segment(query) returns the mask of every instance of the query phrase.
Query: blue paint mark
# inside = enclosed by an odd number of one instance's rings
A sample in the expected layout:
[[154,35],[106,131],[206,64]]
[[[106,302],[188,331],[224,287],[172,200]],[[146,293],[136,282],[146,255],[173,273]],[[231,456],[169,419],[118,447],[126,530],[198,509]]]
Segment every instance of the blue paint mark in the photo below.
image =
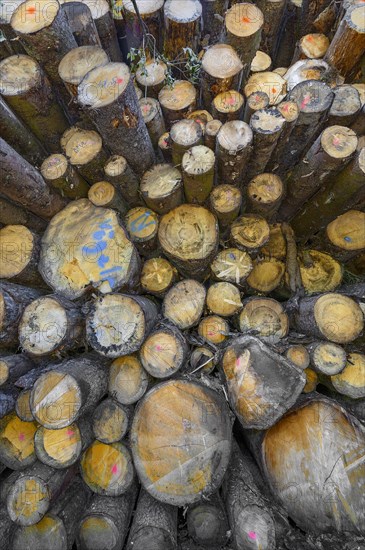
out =
[[146,212],[142,214],[132,222],[130,226],[131,230],[133,233],[137,233],[144,229],[145,228],[151,225],[156,225],[156,220],[152,218],[148,223],[146,223],[149,218],[151,218],[150,212]]
[[97,261],[99,267],[104,268],[105,266],[109,261],[110,257],[103,254],[101,254]]
[[345,236],[344,239],[346,242],[351,242],[352,241],[351,237],[347,236]]
[[236,258],[235,259],[235,254],[231,253],[229,253],[228,256],[229,258],[235,260]]
[[99,224],[99,227],[102,229],[112,229],[112,225],[110,225],[111,219],[109,219]]
[[116,266],[112,268],[110,268],[106,270],[101,271],[100,274],[103,275],[116,272],[122,270],[122,266]]
[[108,236],[110,239],[114,238],[115,234],[115,233],[114,231],[110,231],[108,235]]
[[92,237],[96,239],[95,240],[99,241],[103,239],[105,235],[105,231],[101,230],[93,233]]
[[83,253],[90,254],[96,254],[102,252],[107,247],[107,243],[104,241],[100,241],[91,246],[84,245],[82,251],[83,249]]

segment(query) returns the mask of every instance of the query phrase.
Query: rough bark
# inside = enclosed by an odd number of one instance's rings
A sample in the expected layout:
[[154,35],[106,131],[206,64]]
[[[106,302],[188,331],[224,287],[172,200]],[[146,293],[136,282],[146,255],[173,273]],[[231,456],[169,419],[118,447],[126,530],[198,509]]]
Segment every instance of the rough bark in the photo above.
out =
[[82,2],[64,2],[61,9],[65,12],[69,26],[78,46],[102,46],[100,40],[91,11],[88,5]]
[[197,98],[197,92],[193,84],[185,80],[175,80],[172,86],[165,85],[159,92],[158,97],[168,130],[170,130],[172,124],[177,121],[182,119],[196,108]]
[[139,359],[134,355],[119,357],[113,361],[110,367],[108,390],[109,395],[119,403],[123,405],[130,405],[136,403],[144,394],[147,390],[149,382],[149,377],[143,368]]
[[250,127],[245,123],[241,121],[232,121],[224,124],[219,131],[217,138],[216,154],[217,158],[217,171],[218,181],[233,185],[240,187],[242,184],[243,177],[248,165],[252,150],[253,133]]
[[40,167],[40,171],[47,184],[58,190],[61,196],[71,199],[77,199],[87,197],[89,186],[87,183],[72,166],[64,155],[60,154],[53,154],[45,159]]
[[163,48],[164,54],[168,59],[173,60],[181,54],[182,48],[188,47],[197,52],[200,36],[200,22],[202,11],[202,6],[200,2],[196,0],[191,0],[183,5],[179,5],[173,0],[167,0],[163,7],[164,15],[164,41]]
[[142,205],[142,200],[139,193],[139,186],[140,184],[139,179],[129,166],[126,159],[123,156],[115,155],[108,159],[104,167],[104,178],[115,186],[120,192],[123,198],[130,207],[134,207]]
[[145,173],[142,178],[140,189],[143,199],[147,206],[159,214],[164,214],[183,203],[183,192],[182,177],[180,171],[175,167],[169,164],[157,164]]
[[146,339],[140,350],[140,357],[142,365],[149,374],[155,378],[162,379],[168,378],[174,375],[183,368],[187,360],[189,348],[186,340],[184,336],[177,327],[163,322],[163,324],[157,326]]
[[187,202],[191,203],[204,204],[208,198],[213,187],[215,162],[215,156],[211,149],[203,145],[191,147],[184,155],[182,159],[182,172],[185,198]]

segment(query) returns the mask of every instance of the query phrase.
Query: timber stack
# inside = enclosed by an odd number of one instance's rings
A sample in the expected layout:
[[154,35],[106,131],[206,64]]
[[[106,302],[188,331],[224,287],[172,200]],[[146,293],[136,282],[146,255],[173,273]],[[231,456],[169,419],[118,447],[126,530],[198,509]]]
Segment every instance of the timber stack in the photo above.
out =
[[321,550],[352,550],[365,547],[365,8],[362,0],[327,1],[143,0],[2,0],[0,8],[0,550]]

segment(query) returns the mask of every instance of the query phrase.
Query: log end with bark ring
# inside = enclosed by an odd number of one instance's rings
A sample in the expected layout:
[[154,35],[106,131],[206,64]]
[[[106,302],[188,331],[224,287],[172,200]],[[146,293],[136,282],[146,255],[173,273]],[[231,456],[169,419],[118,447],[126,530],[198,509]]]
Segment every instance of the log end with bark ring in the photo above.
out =
[[29,273],[29,277],[31,277],[31,267],[36,262],[39,255],[39,246],[36,235],[29,230],[26,226],[20,225],[6,225],[0,229],[0,241],[1,245],[0,258],[0,279],[15,280],[20,280],[23,273],[24,283],[28,282],[26,272],[28,267]]
[[[49,509],[50,503],[50,493],[46,482],[38,476],[25,474],[18,478],[11,487],[7,495],[7,509],[10,517],[13,522],[19,525],[26,526],[34,525],[40,521]],[[32,498],[25,498],[31,493]]]
[[41,68],[37,61],[31,57],[26,55],[21,54],[8,57],[4,59],[0,62],[0,93],[5,96],[12,96],[23,95],[39,84],[42,77],[42,73]]
[[330,157],[339,159],[351,157],[356,151],[358,140],[355,132],[349,128],[336,125],[327,127],[322,133],[321,138],[321,145],[323,149]]
[[210,207],[213,213],[217,216],[220,226],[226,227],[232,223],[237,217],[240,211],[242,203],[242,193],[240,189],[231,185],[225,184],[214,187],[209,197]]
[[347,362],[347,352],[340,346],[331,342],[324,342],[316,342],[308,346],[312,368],[317,372],[330,376],[336,375],[343,371]]
[[159,214],[164,214],[173,208],[179,205],[182,200],[182,179],[181,172],[175,167],[169,164],[157,164],[145,173],[142,178],[140,187],[140,191],[145,202],[152,209]]
[[247,279],[247,283],[249,287],[260,293],[266,294],[271,292],[277,288],[282,283],[285,272],[285,263],[275,258],[269,258],[263,256],[253,261],[253,268]]
[[311,33],[313,34],[308,34],[302,37],[299,42],[299,47],[301,52],[304,57],[311,59],[318,59],[324,57],[325,54],[329,46],[330,42],[326,35],[321,33]]
[[197,0],[186,0],[182,3],[175,0],[167,0],[164,5],[164,17],[178,23],[189,23],[195,21],[201,17],[202,11],[202,7],[201,3]]
[[183,336],[176,327],[162,326],[149,335],[143,344],[140,350],[140,358],[143,366],[148,373],[155,378],[160,379],[169,378],[178,372],[183,366],[186,360],[187,350],[186,342]]
[[217,315],[211,315],[203,318],[199,324],[198,329],[198,333],[203,339],[207,344],[218,345],[223,344],[229,336],[230,327],[227,321],[221,317]]
[[60,9],[60,3],[56,0],[37,0],[36,2],[33,0],[25,0],[14,12],[11,18],[11,25],[14,31],[23,34],[31,34],[51,26],[57,15]]
[[285,97],[287,92],[287,81],[277,73],[266,71],[265,72],[255,73],[249,78],[244,88],[244,91],[246,98],[257,92],[265,92],[269,98],[269,105],[276,105],[282,101]]
[[163,304],[163,315],[182,330],[195,326],[199,321],[203,313],[206,296],[206,288],[200,283],[192,279],[187,279],[177,283],[169,290],[164,299]]
[[92,420],[92,426],[94,435],[97,440],[107,444],[118,442],[124,437],[127,432],[129,423],[129,416],[128,409],[113,399],[107,398],[100,402],[94,410]]
[[151,59],[147,60],[145,66],[136,70],[136,81],[142,88],[146,87],[148,88],[160,85],[162,85],[166,77],[167,67],[165,63],[159,60]]
[[244,333],[253,331],[257,332],[258,336],[264,340],[272,343],[276,343],[287,336],[289,331],[289,322],[288,317],[284,310],[283,306],[276,300],[269,298],[254,297],[256,298],[249,298],[242,308],[239,318],[239,325],[240,331]]
[[206,301],[207,307],[212,313],[224,317],[230,317],[239,312],[242,307],[241,297],[239,289],[233,284],[229,282],[218,282],[212,284],[208,289]]
[[158,99],[162,107],[172,111],[179,111],[194,105],[196,100],[196,95],[197,93],[195,87],[189,81],[183,80],[176,80],[172,86],[164,86],[159,93]]
[[77,461],[82,451],[82,441],[80,431],[77,424],[75,423],[64,428],[58,429],[48,429],[42,426],[39,427],[35,435],[35,446],[38,459],[45,464],[57,469],[67,468]]
[[337,248],[346,251],[353,251],[365,249],[365,213],[358,210],[348,210],[347,212],[339,216],[327,225],[326,231],[326,235],[330,243]]
[[217,138],[217,142],[222,149],[228,151],[232,155],[246,148],[252,143],[253,135],[251,128],[244,121],[233,120],[235,121],[230,121],[223,124],[218,133]]
[[209,75],[214,78],[221,79],[229,79],[236,75],[241,71],[243,67],[242,63],[235,50],[230,46],[226,44],[216,44],[207,49],[202,59],[202,69]]
[[107,106],[116,101],[119,96],[125,91],[130,79],[130,72],[128,66],[123,63],[111,62],[89,71],[78,87],[78,101],[81,106],[88,107],[92,109],[96,109]]
[[338,374],[331,376],[331,382],[337,392],[353,399],[365,398],[365,355],[361,353],[350,353],[347,358],[347,361],[342,371]]
[[299,108],[300,112],[308,114],[326,112],[331,106],[334,96],[332,89],[326,84],[318,80],[306,80],[295,85],[288,95],[288,99],[297,103]]
[[202,496],[211,494],[220,486],[229,461],[231,446],[231,427],[227,408],[220,396],[210,389],[191,382],[180,380],[172,380],[158,385],[145,396],[136,410],[131,431],[131,443],[135,466],[143,486],[154,498],[172,505],[183,505],[198,501]]
[[146,260],[142,269],[140,281],[142,289],[146,292],[160,297],[165,295],[177,278],[177,270],[164,258],[159,257]]
[[117,497],[125,493],[133,483],[134,473],[132,458],[129,451],[125,445],[120,442],[110,444],[106,444],[99,441],[94,441],[83,454],[80,463],[80,469],[83,480],[93,492],[100,495]]
[[264,23],[264,17],[262,12],[258,7],[253,4],[247,3],[237,3],[230,8],[226,14],[225,19],[225,24],[228,32],[239,38],[246,38],[251,36],[261,29]]
[[0,462],[13,470],[21,470],[34,463],[36,459],[34,443],[34,438],[37,428],[35,421],[24,421],[19,418],[15,412],[13,412],[0,419]]
[[107,64],[110,61],[107,54],[100,46],[86,45],[71,49],[62,59],[58,67],[58,72],[61,79],[65,82],[74,86],[78,86],[86,75],[89,72],[93,69]]
[[308,369],[310,362],[310,357],[309,353],[305,347],[305,346],[299,344],[295,345],[291,345],[287,350],[285,355],[290,361],[303,370]]
[[136,356],[132,355],[116,358],[110,366],[108,388],[109,395],[118,402],[124,405],[130,405],[136,403],[144,394],[147,390],[149,382],[149,378],[140,361]]
[[343,271],[341,264],[338,262],[328,254],[315,250],[305,250],[299,253],[299,266],[302,283],[305,290],[308,294],[315,293],[333,291],[342,283]]
[[227,248],[218,253],[211,265],[211,270],[214,278],[219,280],[237,284],[238,285],[242,285],[249,275],[253,268],[252,259],[246,251],[242,251],[236,248]]
[[327,293],[317,298],[314,307],[314,317],[320,333],[327,339],[335,343],[348,343],[356,339],[362,333],[364,326],[364,315],[360,307],[355,300],[344,295],[333,293]]
[[263,246],[269,240],[270,229],[266,220],[261,216],[253,214],[246,214],[239,217],[232,225],[230,231],[232,240],[237,247],[244,250],[253,251]]

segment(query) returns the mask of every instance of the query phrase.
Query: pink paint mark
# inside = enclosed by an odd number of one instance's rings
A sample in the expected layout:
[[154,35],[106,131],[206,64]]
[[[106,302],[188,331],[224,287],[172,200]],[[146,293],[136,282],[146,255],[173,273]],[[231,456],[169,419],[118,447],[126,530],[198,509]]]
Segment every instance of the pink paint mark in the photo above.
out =
[[207,334],[209,336],[214,336],[215,334],[215,332],[213,331],[208,331]]
[[282,108],[283,111],[287,112],[289,108],[288,104],[285,104]]
[[74,435],[74,431],[72,430],[67,430],[67,435],[70,437]]
[[334,137],[333,141],[333,145],[337,147],[338,146],[340,145],[341,141],[338,137]]
[[229,105],[233,105],[237,102],[236,101],[234,97],[230,97],[226,99],[226,103]]
[[116,79],[117,84],[119,84],[123,83],[123,79],[119,77],[119,78]]
[[302,109],[310,102],[311,98],[311,97],[308,93],[304,98],[300,105],[300,109]]
[[249,533],[248,531],[248,537],[252,539],[252,540],[256,540],[257,539],[257,535],[254,531],[250,531]]
[[18,437],[20,441],[24,441],[25,437],[26,436],[22,433],[20,433]]
[[118,466],[115,464],[113,465],[111,470],[113,474],[116,474],[118,471]]
[[308,35],[307,38],[308,41],[313,41],[313,36],[312,35]]
[[240,365],[240,358],[237,358],[236,361],[236,366],[239,367]]
[[160,345],[156,345],[156,350],[158,351],[162,351],[162,346]]

